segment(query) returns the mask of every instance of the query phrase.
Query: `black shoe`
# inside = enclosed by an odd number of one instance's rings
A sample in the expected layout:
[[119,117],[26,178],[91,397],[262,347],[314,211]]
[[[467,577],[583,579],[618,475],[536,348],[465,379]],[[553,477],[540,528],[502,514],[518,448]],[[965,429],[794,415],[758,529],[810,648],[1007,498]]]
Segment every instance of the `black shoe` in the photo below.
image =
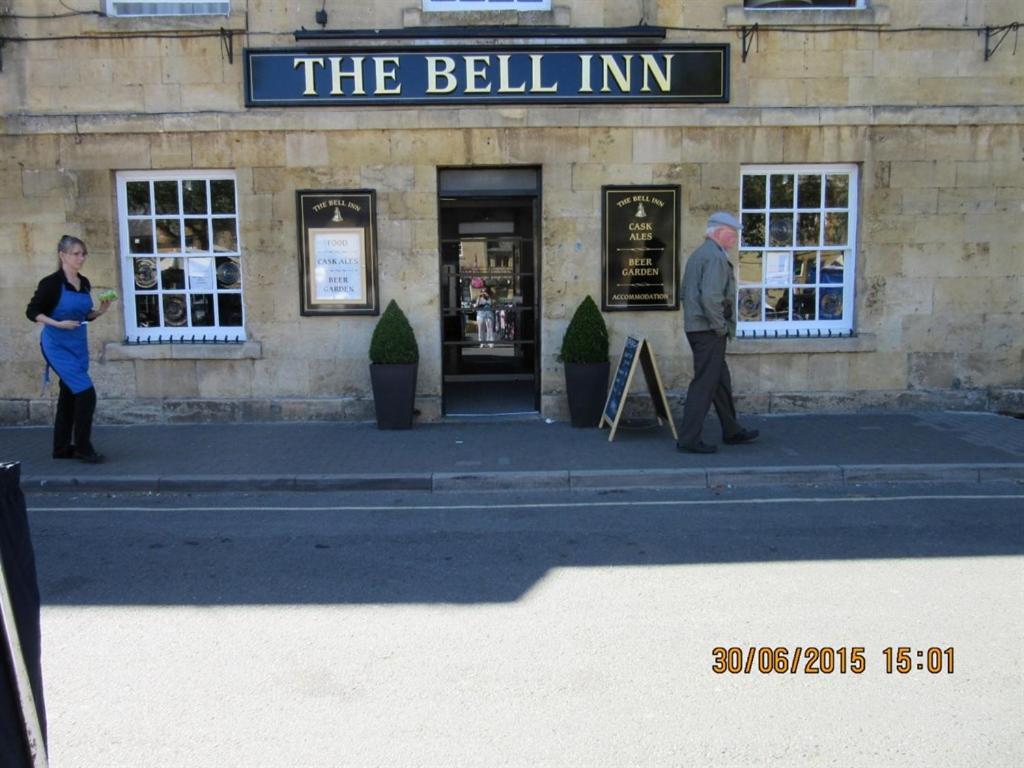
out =
[[81,452],[75,452],[74,457],[85,463],[96,464],[104,462],[105,458],[103,455],[95,451],[92,451],[87,453]]
[[724,437],[722,441],[726,444],[733,445],[748,443],[756,439],[759,435],[759,430],[753,430],[741,429],[739,432],[729,437]]
[[54,449],[52,455],[52,459],[70,459],[75,458],[75,451],[74,447],[66,447],[68,448]]
[[687,452],[701,454],[710,454],[718,452],[717,446],[706,444],[699,440],[697,443],[689,445],[684,445],[677,443],[677,450],[681,452]]

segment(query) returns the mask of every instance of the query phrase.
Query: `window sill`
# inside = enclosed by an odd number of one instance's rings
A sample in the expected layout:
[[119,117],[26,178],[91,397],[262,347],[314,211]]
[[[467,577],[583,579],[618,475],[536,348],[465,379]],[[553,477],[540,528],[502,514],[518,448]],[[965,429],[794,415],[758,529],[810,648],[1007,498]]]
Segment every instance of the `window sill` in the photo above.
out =
[[262,344],[256,341],[247,341],[235,344],[126,344],[119,342],[109,342],[104,345],[102,358],[105,362],[114,361],[149,360],[215,360],[262,359]]
[[190,15],[186,14],[175,16],[112,16],[94,17],[86,23],[93,32],[149,32],[172,31],[217,30],[223,28],[228,31],[242,32],[246,30],[246,10],[232,8],[230,15]]
[[890,22],[890,11],[887,5],[872,5],[868,8],[856,9],[767,9],[757,10],[744,8],[742,5],[726,6],[725,13],[725,25],[738,27],[759,24],[765,26],[860,26],[868,27],[888,26]]
[[419,8],[405,8],[402,13],[403,28],[459,26],[548,26],[569,27],[571,23],[570,9],[565,6],[555,6],[549,11],[531,11],[525,12],[512,10],[494,11],[424,11]]
[[877,351],[877,336],[873,334],[863,334],[852,337],[815,337],[782,339],[770,338],[748,339],[731,339],[727,348],[728,354],[739,355],[784,354],[864,353]]

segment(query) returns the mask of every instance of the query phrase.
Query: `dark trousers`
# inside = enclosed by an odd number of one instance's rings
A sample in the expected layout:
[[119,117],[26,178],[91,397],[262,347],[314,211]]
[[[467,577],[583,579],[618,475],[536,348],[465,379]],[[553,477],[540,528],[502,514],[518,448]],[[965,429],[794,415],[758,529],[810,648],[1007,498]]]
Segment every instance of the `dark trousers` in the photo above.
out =
[[73,449],[81,453],[90,453],[94,451],[91,441],[91,432],[96,403],[96,392],[94,386],[75,395],[61,380],[54,425],[54,438],[53,447],[54,455],[67,454]]
[[687,339],[692,350],[694,362],[694,377],[689,386],[684,407],[683,422],[678,436],[680,445],[694,445],[700,441],[703,424],[711,405],[714,404],[722,429],[723,438],[730,437],[741,431],[741,427],[737,420],[731,389],[731,378],[725,357],[727,336],[718,334],[713,331],[686,332]]

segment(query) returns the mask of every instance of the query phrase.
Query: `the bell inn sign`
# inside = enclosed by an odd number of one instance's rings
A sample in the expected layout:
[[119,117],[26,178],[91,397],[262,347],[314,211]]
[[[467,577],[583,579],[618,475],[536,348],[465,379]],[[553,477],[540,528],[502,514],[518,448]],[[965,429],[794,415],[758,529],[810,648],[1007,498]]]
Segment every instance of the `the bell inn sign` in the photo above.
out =
[[246,49],[245,55],[245,99],[248,107],[311,105],[409,105],[497,103],[556,104],[613,102],[684,103],[728,102],[729,44],[699,45],[678,44],[634,47],[439,48],[427,47],[396,49],[368,48],[281,50]]

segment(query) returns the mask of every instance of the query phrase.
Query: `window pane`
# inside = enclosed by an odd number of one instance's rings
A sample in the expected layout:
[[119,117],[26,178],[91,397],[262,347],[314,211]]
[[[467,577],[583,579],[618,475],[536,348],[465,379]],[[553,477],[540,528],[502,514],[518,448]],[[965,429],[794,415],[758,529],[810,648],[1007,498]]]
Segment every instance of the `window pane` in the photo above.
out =
[[797,245],[804,246],[816,246],[820,244],[820,213],[798,213],[797,236]]
[[793,265],[793,282],[796,284],[807,284],[814,285],[817,281],[817,251],[799,251],[794,254]]
[[770,204],[771,208],[793,208],[794,175],[771,175],[771,193]]
[[163,294],[163,309],[165,324],[168,326],[185,326],[187,323],[187,311],[186,298],[184,294]]
[[213,258],[190,258],[188,261],[188,273],[189,289],[194,292],[205,292],[214,290],[214,283]]
[[738,303],[739,307],[738,320],[743,321],[752,321],[757,322],[761,320],[761,296],[762,290],[759,288],[744,288],[739,290]]
[[814,175],[802,175],[798,176],[798,207],[803,208],[819,208],[821,204],[821,176],[816,174]]
[[184,207],[185,214],[205,214],[208,212],[206,194],[206,182],[203,180],[186,180],[182,182],[182,192]]
[[765,246],[765,214],[748,214],[744,213],[742,219],[743,230],[742,235],[742,245],[747,246]]
[[209,252],[209,221],[205,218],[192,218],[190,219],[185,219],[185,249],[188,251],[194,251]]
[[217,289],[236,289],[240,287],[241,269],[237,259],[225,257],[216,257],[216,267]]
[[176,214],[179,212],[178,203],[178,183],[175,181],[158,181],[154,183],[154,192],[156,200],[156,214]]
[[242,307],[240,294],[236,294],[220,293],[218,297],[219,322],[220,326],[242,326]]
[[826,179],[825,206],[830,208],[839,207],[849,207],[849,176],[846,174],[827,174]]
[[135,258],[133,263],[135,288],[139,290],[151,290],[157,287],[157,274],[155,258]]
[[180,225],[178,219],[159,219],[155,222],[157,237],[157,252],[181,252]]
[[770,216],[770,240],[769,245],[772,247],[785,247],[793,245],[793,215],[789,214],[773,212]]
[[813,288],[801,288],[793,290],[793,320],[816,320],[816,307],[815,298],[816,290]]
[[821,257],[821,277],[820,282],[823,284],[842,284],[844,276],[844,252],[838,251],[831,252],[822,252]]
[[848,213],[829,212],[825,214],[824,239],[824,244],[829,245],[845,245],[848,241]]
[[766,304],[765,321],[785,321],[789,320],[789,289],[776,288],[766,290]]
[[191,326],[214,326],[213,294],[193,294],[191,297]]
[[153,245],[152,222],[148,220],[132,220],[128,222],[129,240],[129,253],[153,253]]
[[126,187],[127,209],[129,215],[146,215],[151,213],[149,186],[148,182],[143,181],[141,182],[127,182]]
[[749,208],[757,208],[762,209],[767,207],[766,198],[766,178],[762,175],[744,175],[742,178],[742,207],[746,209]]
[[738,282],[742,284],[760,284],[762,281],[762,253],[758,251],[742,251],[738,255],[739,269]]
[[820,310],[819,317],[822,320],[837,320],[842,319],[843,303],[843,293],[842,288],[821,288]]
[[185,289],[184,259],[180,258],[165,258],[160,258],[160,271],[161,285],[162,289],[181,290]]
[[236,229],[236,221],[233,217],[229,219],[213,219],[213,250],[216,252],[238,252],[238,247]]
[[228,214],[235,213],[235,189],[233,180],[212,180],[210,184],[211,188],[212,206],[212,213],[217,214]]
[[159,326],[158,296],[152,295],[138,295],[135,297],[136,317],[138,327],[155,327]]

